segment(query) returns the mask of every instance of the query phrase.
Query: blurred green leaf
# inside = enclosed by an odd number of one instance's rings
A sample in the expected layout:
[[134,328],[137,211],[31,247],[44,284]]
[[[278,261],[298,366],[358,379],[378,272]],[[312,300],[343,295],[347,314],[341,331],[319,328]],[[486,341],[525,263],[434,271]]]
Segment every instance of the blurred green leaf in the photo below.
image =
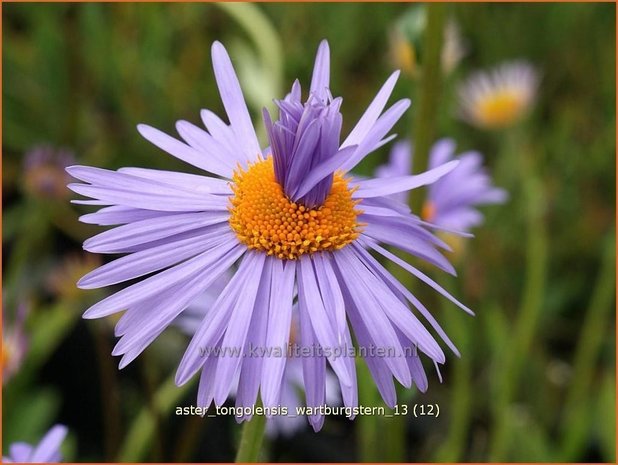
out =
[[19,376],[29,377],[34,376],[41,367],[53,354],[55,350],[71,330],[76,322],[81,316],[79,311],[74,308],[74,304],[65,303],[61,301],[53,307],[43,308],[39,309],[30,316],[28,322],[29,345],[26,358],[20,371]]
[[[18,392],[9,392],[10,403],[4,402],[2,419],[3,425],[11,427],[4,427],[2,441],[5,453],[12,442],[23,441],[33,444],[37,444],[50,427],[56,423],[55,419],[61,399],[58,393],[51,389],[38,389],[36,390],[26,390]],[[5,393],[3,388],[3,398]]]
[[616,459],[616,382],[614,376],[609,374],[604,377],[599,388],[596,398],[596,419],[595,423],[597,432],[600,442],[601,450],[604,462],[615,463]]

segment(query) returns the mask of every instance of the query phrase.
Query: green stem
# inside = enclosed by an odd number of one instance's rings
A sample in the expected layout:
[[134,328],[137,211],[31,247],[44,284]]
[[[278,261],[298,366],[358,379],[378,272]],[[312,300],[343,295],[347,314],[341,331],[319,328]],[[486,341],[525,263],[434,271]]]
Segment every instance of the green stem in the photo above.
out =
[[382,460],[387,463],[401,463],[406,461],[405,454],[406,456],[406,444],[405,437],[407,421],[407,416],[403,415],[399,415],[391,418],[382,418],[384,424],[381,429],[384,441],[384,452]]
[[[380,430],[377,416],[369,415],[362,415],[356,418],[358,437],[357,441],[358,449],[359,461],[365,463],[377,462],[381,460],[379,441]],[[379,394],[369,371],[363,359],[357,358],[357,374],[359,394],[359,404],[366,406],[374,406],[378,404],[379,400]]]
[[543,301],[548,261],[548,244],[547,233],[543,218],[543,195],[541,182],[537,175],[533,166],[533,156],[527,159],[520,154],[521,174],[526,205],[526,263],[527,261],[522,302],[514,328],[512,338],[502,355],[504,362],[500,364],[500,371],[492,413],[495,424],[489,454],[489,460],[495,462],[503,461],[507,451],[511,418],[510,404],[518,386],[523,362],[529,354],[538,323]]
[[174,463],[180,463],[189,462],[194,450],[197,445],[200,438],[200,434],[203,421],[203,417],[197,416],[189,416],[185,422],[185,424],[180,433],[178,443],[174,455]]
[[[424,38],[424,59],[418,99],[418,104],[414,119],[413,141],[414,147],[414,172],[420,172],[425,171],[428,165],[429,150],[434,138],[438,105],[441,83],[441,52],[443,44],[443,36],[446,7],[444,3],[428,3],[427,8],[427,26]],[[414,212],[419,212],[422,204],[421,189],[416,189],[412,196],[412,207]]]
[[259,457],[261,450],[264,437],[266,422],[266,417],[263,415],[254,415],[252,419],[243,424],[240,441],[235,462],[238,463],[255,463],[259,461]]
[[[134,420],[125,439],[118,458],[118,462],[139,462],[142,457],[148,452],[148,447],[151,442],[155,432],[155,419],[152,408],[146,404],[138,415]],[[159,415],[162,417],[178,404],[183,397],[192,387],[198,377],[193,377],[191,381],[180,387],[176,386],[174,379],[174,375],[171,375],[160,387],[154,396],[154,405]]]
[[164,450],[164,435],[162,431],[162,419],[157,409],[155,402],[155,389],[157,385],[156,364],[155,360],[150,360],[150,353],[146,352],[142,354],[138,363],[138,367],[140,372],[146,401],[146,405],[151,411],[154,426],[153,445],[149,458],[154,462],[159,462],[163,460]]
[[573,380],[567,395],[563,425],[565,430],[562,440],[561,455],[561,460],[568,461],[577,461],[586,444],[586,434],[588,430],[590,418],[589,412],[590,404],[586,399],[591,399],[591,383],[597,359],[610,322],[608,316],[614,307],[612,303],[615,291],[615,233],[613,230],[608,236],[604,245],[602,266],[599,275],[586,315],[577,346],[574,362]]
[[117,378],[117,370],[113,363],[112,359],[109,355],[112,349],[106,337],[102,332],[98,322],[89,324],[89,328],[93,337],[96,350],[99,369],[101,398],[103,410],[102,415],[105,434],[104,435],[105,456],[108,461],[112,461],[118,450],[122,429],[119,399],[120,399]]
[[[462,355],[460,359],[453,359],[453,366],[451,400],[449,404],[450,416],[449,431],[436,456],[436,462],[459,462],[464,452],[469,426],[473,400],[471,379],[473,351],[469,333],[466,327],[465,321],[469,316],[452,308],[452,304],[444,299],[441,299],[446,330],[458,347]],[[450,279],[445,286],[448,291],[455,295],[460,293],[452,291],[456,288],[454,279]]]

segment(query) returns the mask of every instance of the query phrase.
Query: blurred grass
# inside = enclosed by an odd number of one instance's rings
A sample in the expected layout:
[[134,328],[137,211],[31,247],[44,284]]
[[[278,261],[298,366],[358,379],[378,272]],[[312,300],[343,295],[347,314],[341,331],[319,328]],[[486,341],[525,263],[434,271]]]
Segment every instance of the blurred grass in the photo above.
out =
[[[447,13],[458,21],[469,52],[455,72],[444,79],[437,115],[436,135],[454,137],[461,150],[473,148],[483,151],[499,185],[508,189],[512,198],[506,206],[486,208],[487,220],[457,262],[459,277],[449,288],[478,313],[471,319],[429,295],[429,305],[462,351],[462,359],[449,358],[442,385],[431,375],[429,391],[411,402],[439,403],[443,413],[439,419],[422,421],[411,418],[405,426],[407,460],[487,461],[497,422],[503,425],[506,442],[500,456],[508,461],[615,461],[615,369],[614,282],[615,251],[607,245],[614,241],[615,195],[615,4],[519,4],[448,4]],[[139,138],[134,125],[144,121],[171,133],[177,118],[199,123],[199,109],[207,107],[223,115],[210,64],[210,44],[217,39],[228,45],[244,85],[251,89],[248,101],[257,122],[260,108],[287,89],[298,76],[306,91],[317,44],[323,37],[331,41],[333,93],[343,95],[344,134],[349,130],[393,68],[388,59],[388,31],[408,8],[406,4],[258,4],[270,27],[236,19],[221,7],[205,4],[3,4],[3,233],[5,310],[11,314],[22,300],[32,301],[33,310],[29,322],[34,342],[44,335],[53,342],[33,343],[35,360],[43,350],[42,368],[27,369],[3,388],[3,444],[18,438],[34,442],[53,421],[67,422],[77,442],[76,460],[100,460],[103,455],[101,405],[97,404],[99,376],[90,338],[81,338],[85,326],[71,324],[93,296],[86,293],[81,301],[68,303],[47,292],[44,281],[61,257],[80,248],[89,231],[78,228],[77,213],[88,208],[57,209],[24,193],[22,165],[25,151],[41,141],[74,149],[80,163],[112,168],[129,165],[194,171]],[[506,133],[484,133],[455,120],[455,84],[472,71],[512,58],[530,59],[543,75],[537,109],[520,129],[520,141],[514,144]],[[363,444],[370,456],[372,443],[362,442],[363,420],[327,419],[323,432],[276,440],[270,449],[270,460],[354,460]],[[531,213],[538,214],[547,238],[547,268],[530,339],[513,341],[524,297],[528,240],[524,232]],[[237,429],[233,420],[218,419],[202,435],[193,460],[232,460]],[[150,415],[139,375],[129,367],[119,374],[124,423]],[[171,373],[185,341],[173,335],[156,342],[147,355],[161,361],[160,373]],[[493,410],[491,393],[504,375],[504,357],[515,346],[520,365],[503,405]],[[167,426],[160,451],[169,460],[183,423],[173,416],[163,415]],[[527,179],[512,167],[519,157],[533,158],[538,186],[534,196],[526,190]],[[408,95],[416,106],[416,83],[403,77],[395,90],[397,99]],[[361,164],[359,171],[367,174],[387,156],[387,147]],[[400,135],[409,137],[412,126],[409,114],[396,128]],[[147,458],[147,434],[132,457]],[[263,41],[281,44],[269,57]],[[93,390],[74,398],[77,385]]]

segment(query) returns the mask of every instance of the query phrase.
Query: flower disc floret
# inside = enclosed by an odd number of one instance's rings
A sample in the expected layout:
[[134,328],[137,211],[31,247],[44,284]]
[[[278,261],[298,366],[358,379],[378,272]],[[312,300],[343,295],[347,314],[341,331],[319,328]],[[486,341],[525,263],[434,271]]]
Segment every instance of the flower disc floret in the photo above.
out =
[[291,201],[285,194],[280,184],[276,182],[272,157],[251,164],[246,171],[238,169],[234,174],[232,188],[230,224],[240,241],[252,249],[260,250],[283,259],[296,259],[304,254],[341,249],[359,237],[361,224],[356,219],[362,212],[356,209],[358,201],[352,198],[353,189],[349,188],[348,181],[340,174],[335,172],[331,189],[327,197],[321,206],[310,209],[299,203]]

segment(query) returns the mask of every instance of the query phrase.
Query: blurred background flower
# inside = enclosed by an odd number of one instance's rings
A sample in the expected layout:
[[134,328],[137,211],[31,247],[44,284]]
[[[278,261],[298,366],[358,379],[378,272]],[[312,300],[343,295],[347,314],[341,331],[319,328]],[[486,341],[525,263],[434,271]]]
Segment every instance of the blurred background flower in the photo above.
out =
[[3,456],[3,463],[56,463],[62,461],[62,457],[60,449],[63,442],[69,430],[63,425],[55,425],[48,431],[38,444],[33,446],[23,442],[14,443],[9,446],[9,456]]
[[421,218],[440,227],[468,233],[473,228],[483,223],[483,215],[476,208],[483,205],[504,203],[508,197],[507,193],[502,189],[495,187],[491,178],[483,166],[483,158],[480,153],[471,151],[455,156],[455,143],[451,140],[446,139],[438,141],[432,148],[429,157],[429,167],[434,168],[455,159],[460,162],[454,170],[428,187],[428,194],[421,211]]
[[13,319],[9,318],[5,311],[3,311],[3,326],[2,349],[1,359],[2,363],[2,373],[3,383],[7,383],[19,369],[26,353],[28,345],[28,340],[24,330],[24,321],[26,316],[27,308],[25,304],[21,304],[18,309]]
[[72,253],[62,258],[54,265],[47,275],[46,280],[46,287],[57,299],[62,300],[72,301],[76,300],[84,294],[77,288],[76,283],[81,277],[102,265],[100,257],[98,255],[86,253]]
[[[481,154],[471,151],[455,156],[455,141],[448,139],[443,139],[433,144],[429,155],[428,166],[433,169],[454,159],[460,162],[455,169],[427,187],[426,194],[421,206],[420,217],[426,222],[438,228],[438,235],[450,246],[453,260],[459,260],[470,238],[463,237],[461,233],[469,233],[472,228],[481,225],[484,217],[477,207],[484,205],[505,203],[509,195],[503,190],[494,186],[490,175],[483,165],[483,158]],[[393,145],[388,162],[376,168],[376,177],[388,177],[409,175],[412,171],[413,157],[412,143],[408,140],[402,140]],[[407,203],[407,193],[398,193],[391,197]]]
[[486,129],[498,129],[511,126],[518,122],[531,110],[537,91],[539,77],[535,69],[526,61],[504,63],[489,71],[477,72],[467,79],[459,88],[459,94],[461,109],[461,117],[471,124]]
[[71,180],[70,176],[66,173],[65,168],[75,163],[75,158],[73,153],[65,149],[54,149],[53,147],[44,145],[32,148],[25,154],[23,171],[24,175],[24,186],[27,192],[34,196],[44,198],[64,199],[69,197],[70,192],[65,185]]
[[[426,6],[421,4],[415,4],[402,14],[389,31],[390,59],[393,67],[401,70],[410,77],[417,78],[421,72],[423,59],[422,50],[422,39],[426,26],[427,19]],[[450,16],[444,29],[442,49],[440,59],[443,73],[447,75],[451,74],[465,55],[467,50],[465,41],[460,33],[458,23]]]

